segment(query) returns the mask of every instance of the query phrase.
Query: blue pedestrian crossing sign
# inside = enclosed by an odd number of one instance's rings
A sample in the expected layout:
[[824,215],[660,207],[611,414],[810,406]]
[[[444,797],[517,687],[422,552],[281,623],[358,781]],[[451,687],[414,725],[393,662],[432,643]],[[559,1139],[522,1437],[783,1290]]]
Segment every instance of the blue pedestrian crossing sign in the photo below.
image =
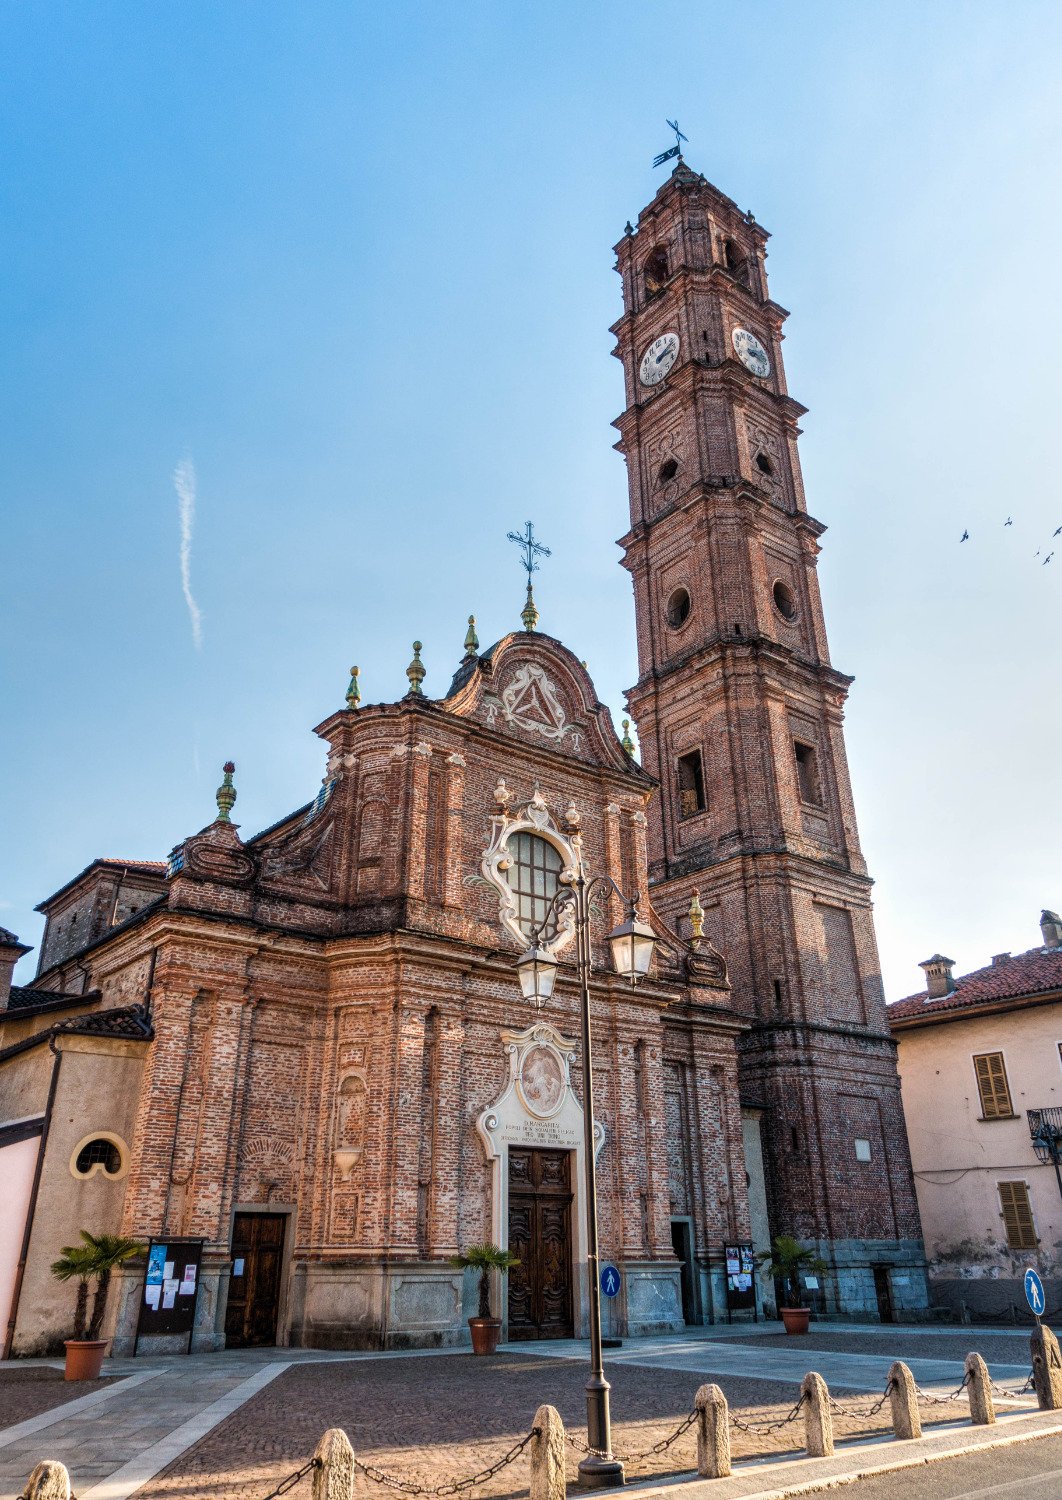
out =
[[616,1266],[610,1263],[605,1263],[600,1270],[600,1285],[601,1291],[605,1297],[612,1298],[616,1297],[621,1289],[622,1281],[621,1273]]
[[1033,1313],[1039,1318],[1043,1315],[1045,1307],[1045,1301],[1043,1284],[1036,1270],[1030,1267],[1024,1273],[1024,1287],[1027,1300]]

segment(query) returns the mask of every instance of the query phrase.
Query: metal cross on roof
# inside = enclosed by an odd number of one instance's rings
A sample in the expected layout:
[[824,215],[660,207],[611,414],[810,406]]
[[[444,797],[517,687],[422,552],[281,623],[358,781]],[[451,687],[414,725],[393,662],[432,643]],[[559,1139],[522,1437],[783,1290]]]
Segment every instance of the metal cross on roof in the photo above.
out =
[[667,126],[675,133],[676,143],[673,147],[655,157],[652,164],[655,167],[670,159],[677,157],[681,158],[681,143],[689,140],[681,131],[676,121],[666,120]]
[[507,533],[507,539],[519,546],[523,554],[521,564],[527,572],[530,581],[530,575],[540,567],[536,557],[551,557],[551,550],[534,538],[532,521],[527,521],[523,533],[511,532]]

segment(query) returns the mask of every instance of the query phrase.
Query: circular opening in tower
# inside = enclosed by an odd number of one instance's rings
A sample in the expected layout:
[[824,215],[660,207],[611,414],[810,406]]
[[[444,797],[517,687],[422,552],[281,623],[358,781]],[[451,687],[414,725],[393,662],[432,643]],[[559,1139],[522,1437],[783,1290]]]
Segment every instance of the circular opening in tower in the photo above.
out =
[[666,608],[666,618],[669,625],[673,628],[677,628],[683,625],[690,615],[692,604],[689,592],[683,587],[679,587],[672,592],[667,601]]
[[672,457],[665,460],[660,466],[658,473],[658,480],[662,483],[666,483],[675,477],[679,469],[679,465],[676,459]]
[[787,621],[792,621],[796,618],[797,610],[795,599],[791,590],[785,582],[779,579],[774,582],[772,593],[774,604],[780,615]]

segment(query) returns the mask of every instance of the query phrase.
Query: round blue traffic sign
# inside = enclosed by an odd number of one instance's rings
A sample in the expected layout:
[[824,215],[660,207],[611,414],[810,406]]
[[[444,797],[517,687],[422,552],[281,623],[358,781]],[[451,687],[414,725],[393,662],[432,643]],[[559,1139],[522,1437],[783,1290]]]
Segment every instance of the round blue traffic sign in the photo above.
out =
[[606,1263],[601,1266],[600,1273],[600,1286],[602,1294],[606,1297],[613,1298],[618,1295],[622,1284],[621,1274],[617,1267],[610,1263]]
[[1024,1273],[1024,1287],[1027,1300],[1032,1311],[1037,1317],[1042,1316],[1045,1308],[1045,1301],[1043,1284],[1036,1270],[1030,1267]]

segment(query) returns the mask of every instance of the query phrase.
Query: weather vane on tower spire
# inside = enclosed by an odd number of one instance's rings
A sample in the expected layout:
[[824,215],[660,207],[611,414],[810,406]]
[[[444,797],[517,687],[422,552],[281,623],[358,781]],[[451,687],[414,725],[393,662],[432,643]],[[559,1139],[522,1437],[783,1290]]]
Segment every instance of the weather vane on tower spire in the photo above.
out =
[[652,164],[654,168],[668,160],[677,157],[681,162],[682,158],[681,143],[685,140],[688,144],[688,139],[680,130],[677,121],[666,120],[666,124],[675,134],[677,144],[656,156]]
[[521,564],[528,574],[526,601],[521,616],[526,631],[533,632],[538,622],[539,614],[534,602],[531,575],[539,568],[538,557],[551,557],[551,550],[534,538],[533,522],[527,520],[523,533],[511,532],[507,533],[507,539],[516,544],[522,551]]

